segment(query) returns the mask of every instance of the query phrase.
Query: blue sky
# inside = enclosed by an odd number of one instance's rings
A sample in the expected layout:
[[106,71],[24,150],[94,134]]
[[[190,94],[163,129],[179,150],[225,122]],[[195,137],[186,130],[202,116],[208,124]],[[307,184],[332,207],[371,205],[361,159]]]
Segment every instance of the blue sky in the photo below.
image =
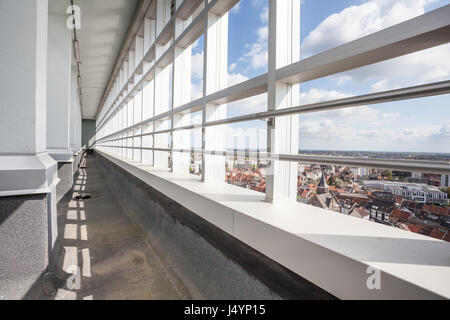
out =
[[[418,99],[300,115],[300,149],[311,149],[444,152],[450,153],[450,94]],[[301,55],[302,59],[414,17],[447,4],[449,0],[301,0]],[[450,45],[447,44],[391,60],[305,83],[300,84],[300,104],[322,101],[450,79]],[[229,13],[228,85],[232,85],[267,72],[267,0],[241,0]],[[250,135],[251,148],[257,140],[255,136],[260,135],[260,147],[265,148],[265,124],[260,120],[228,126],[227,147],[233,147],[234,141],[233,135],[237,136]],[[266,110],[266,94],[228,104],[228,117]],[[201,92],[201,62],[203,51],[203,37],[193,47],[192,85],[193,97]],[[240,138],[240,146],[245,139]]]

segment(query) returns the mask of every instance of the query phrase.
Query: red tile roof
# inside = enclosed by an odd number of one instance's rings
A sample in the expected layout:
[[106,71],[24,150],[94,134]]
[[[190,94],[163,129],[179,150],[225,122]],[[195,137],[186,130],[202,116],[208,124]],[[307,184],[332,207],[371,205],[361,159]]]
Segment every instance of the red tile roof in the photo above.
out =
[[424,205],[422,209],[424,211],[430,212],[435,214],[446,215],[450,215],[450,208],[445,208],[433,205]]
[[409,224],[407,227],[408,230],[412,232],[419,233],[421,229],[421,227],[413,224]]
[[444,233],[439,231],[435,229],[433,230],[432,231],[429,236],[439,239],[443,239],[444,235],[445,235]]
[[302,198],[306,198],[309,192],[309,190],[304,190],[301,195]]
[[443,240],[450,242],[450,233],[448,233],[444,236]]
[[391,218],[405,221],[408,220],[411,214],[408,212],[403,211],[398,209],[394,209],[391,215]]
[[414,208],[416,207],[416,203],[412,201],[411,201],[408,203],[408,207],[413,209]]

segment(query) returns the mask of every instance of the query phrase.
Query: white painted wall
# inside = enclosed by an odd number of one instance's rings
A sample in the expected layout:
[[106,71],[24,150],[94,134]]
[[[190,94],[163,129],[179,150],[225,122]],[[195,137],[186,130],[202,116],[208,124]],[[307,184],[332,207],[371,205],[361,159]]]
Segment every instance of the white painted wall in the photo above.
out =
[[0,38],[2,42],[0,53],[0,138],[0,153],[32,154],[46,151],[46,100],[47,56],[47,0],[34,1],[20,0],[15,1],[1,0],[0,5]]
[[[48,247],[52,248],[57,238],[56,185],[59,180],[57,176],[57,163],[47,154],[47,58],[48,4],[47,0],[30,1],[26,0],[1,0],[0,5],[0,39],[2,43],[0,51],[0,198],[18,195],[45,194],[47,198],[46,212],[34,212],[48,218]],[[26,232],[29,227],[25,222],[14,231],[18,234]],[[48,254],[47,247],[45,251],[40,253],[48,263]],[[20,277],[28,277],[26,265]],[[7,266],[15,270],[22,267],[12,264]],[[47,266],[43,264],[42,271]]]
[[74,153],[78,152],[81,147],[81,111],[77,85],[77,70],[75,66],[72,66],[71,79],[70,109],[70,140],[69,138],[70,143],[70,147]]
[[58,14],[49,12],[48,25],[48,65],[47,94],[47,146],[49,153],[66,154],[71,155],[70,144],[70,134],[71,102],[70,98],[71,90],[71,78],[72,38],[71,31],[66,26],[66,15]]

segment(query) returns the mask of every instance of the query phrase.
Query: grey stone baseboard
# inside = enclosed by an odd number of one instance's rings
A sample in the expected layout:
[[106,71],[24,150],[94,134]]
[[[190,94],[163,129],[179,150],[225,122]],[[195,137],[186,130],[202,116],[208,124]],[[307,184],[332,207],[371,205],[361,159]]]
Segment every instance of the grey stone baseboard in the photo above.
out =
[[58,162],[58,177],[60,180],[57,185],[56,188],[57,202],[59,202],[72,188],[74,180],[73,167],[75,164],[75,162]]
[[42,273],[46,270],[49,262],[49,253],[51,246],[49,242],[49,230],[51,230],[51,222],[49,218],[49,194],[37,194],[0,197],[0,299],[22,299],[28,291],[39,278]]

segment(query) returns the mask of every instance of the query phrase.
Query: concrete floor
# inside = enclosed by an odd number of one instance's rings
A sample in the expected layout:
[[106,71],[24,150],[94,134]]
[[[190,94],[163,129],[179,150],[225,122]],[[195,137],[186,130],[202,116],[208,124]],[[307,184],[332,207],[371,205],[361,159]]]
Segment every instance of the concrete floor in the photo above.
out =
[[[99,160],[93,156],[88,156],[82,166],[86,165],[87,169],[81,169],[74,179],[75,184],[72,190],[65,195],[58,204],[58,226],[59,238],[50,272],[43,274],[23,299],[87,300],[125,299],[279,299],[280,297],[188,228],[169,219],[149,231],[158,234],[151,237],[146,229],[136,226],[129,217],[119,201],[111,190],[99,166]],[[88,192],[92,197],[84,200],[74,200],[75,195]]]
[[[58,229],[65,251],[62,258],[64,271],[71,274],[81,273],[81,280],[77,290],[77,276],[71,276],[71,285],[58,289],[55,296],[49,297],[43,294],[37,298],[44,299],[177,299],[190,299],[188,291],[180,281],[165,268],[161,261],[128,217],[108,187],[104,178],[98,169],[95,159],[87,157],[87,169],[81,169],[75,180],[73,191],[66,195],[58,204]],[[72,196],[80,192],[90,193],[93,198],[84,200],[73,200]]]

